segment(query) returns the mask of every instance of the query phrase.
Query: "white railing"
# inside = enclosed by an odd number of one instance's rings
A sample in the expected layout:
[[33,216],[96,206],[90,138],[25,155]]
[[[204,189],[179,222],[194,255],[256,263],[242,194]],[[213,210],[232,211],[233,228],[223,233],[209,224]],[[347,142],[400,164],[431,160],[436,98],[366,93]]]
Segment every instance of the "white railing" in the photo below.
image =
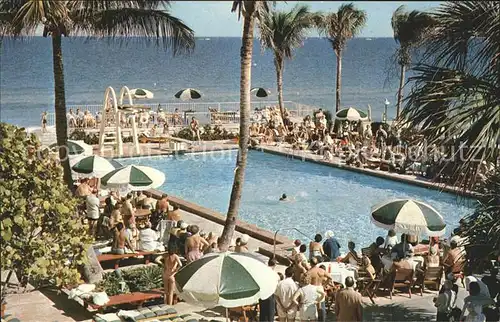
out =
[[[239,122],[239,102],[186,102],[152,103],[144,104],[137,100],[134,105],[148,106],[152,111],[156,111],[161,108],[166,117],[169,124],[183,125],[187,125],[192,116],[195,116],[201,124],[230,124]],[[286,101],[283,103],[293,117],[302,117],[312,114],[313,111],[318,109],[318,107],[311,106],[290,101]],[[72,110],[75,115],[77,110],[82,111],[87,111],[94,117],[98,112],[102,112],[102,104],[93,104],[91,105],[69,105],[67,110]],[[278,102],[272,101],[253,101],[251,104],[252,111],[256,108],[263,108],[267,106],[276,106]],[[55,117],[54,113],[48,113],[47,118],[47,126],[55,125]],[[153,124],[156,122],[156,118],[152,117]],[[212,113],[208,110],[217,111],[217,113]]]

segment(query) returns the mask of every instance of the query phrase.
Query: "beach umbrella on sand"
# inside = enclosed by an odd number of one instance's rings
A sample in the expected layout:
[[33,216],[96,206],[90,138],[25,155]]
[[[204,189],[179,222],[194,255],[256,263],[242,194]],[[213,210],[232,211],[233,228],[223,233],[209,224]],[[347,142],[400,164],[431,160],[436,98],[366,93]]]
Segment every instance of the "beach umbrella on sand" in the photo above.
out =
[[151,91],[145,89],[139,88],[135,89],[133,89],[130,91],[134,98],[139,99],[151,99],[155,96],[154,95]]
[[176,96],[175,97],[184,101],[188,100],[199,99],[202,97],[200,90],[189,88],[178,91],[174,96]]
[[70,160],[71,167],[73,171],[79,174],[79,177],[93,177],[100,178],[112,171],[118,168],[124,167],[120,163],[114,160],[109,160],[105,158],[95,155],[90,156],[79,156]]
[[[92,146],[89,145],[80,140],[76,141],[74,140],[67,140],[67,144],[68,154],[71,155],[82,155],[89,156],[93,154],[93,150]],[[49,149],[53,151],[57,151],[58,146],[57,143],[56,143],[49,145]]]
[[419,201],[407,199],[395,199],[386,201],[372,207],[371,212],[371,220],[376,226],[387,230],[392,229],[399,233],[404,233],[418,235],[424,234],[431,237],[444,235],[446,226],[442,216],[434,208],[429,205]]
[[348,108],[342,109],[337,112],[335,116],[338,120],[358,121],[362,121],[367,119],[367,114],[354,108],[350,107]]
[[108,173],[101,178],[101,184],[105,189],[116,188],[127,188],[127,190],[137,191],[160,187],[165,182],[165,176],[163,172],[150,167],[144,166],[129,165],[114,170]]
[[251,94],[255,96],[255,97],[262,98],[269,97],[267,96],[271,95],[271,91],[264,88],[258,87],[256,87],[251,89]]
[[204,256],[200,259],[190,263],[178,271],[175,276],[175,291],[181,299],[189,303],[209,308],[220,306],[227,308],[237,307],[254,304],[260,299],[266,299],[275,292],[278,281],[278,277],[276,273],[255,256],[247,253],[212,253]]

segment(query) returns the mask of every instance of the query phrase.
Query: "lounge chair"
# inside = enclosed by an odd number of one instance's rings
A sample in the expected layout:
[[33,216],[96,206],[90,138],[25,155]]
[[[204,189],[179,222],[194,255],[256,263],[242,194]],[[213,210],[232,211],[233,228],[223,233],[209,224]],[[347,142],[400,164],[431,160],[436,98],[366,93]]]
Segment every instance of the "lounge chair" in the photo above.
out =
[[152,137],[147,133],[144,132],[139,135],[139,142],[142,143],[165,143],[169,141],[169,138],[167,137]]

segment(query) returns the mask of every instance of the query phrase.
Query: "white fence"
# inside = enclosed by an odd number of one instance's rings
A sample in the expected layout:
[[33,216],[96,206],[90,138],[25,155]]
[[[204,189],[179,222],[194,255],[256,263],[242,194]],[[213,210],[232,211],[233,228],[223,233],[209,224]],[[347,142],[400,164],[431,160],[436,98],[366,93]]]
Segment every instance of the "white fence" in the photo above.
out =
[[[155,112],[161,108],[166,117],[169,124],[176,125],[187,125],[191,117],[195,116],[202,125],[209,124],[230,124],[239,122],[239,102],[176,102],[153,104],[143,104],[139,102],[133,105],[146,106]],[[284,105],[289,111],[292,117],[302,117],[312,114],[313,111],[318,109],[318,107],[311,106],[290,101],[285,101]],[[84,112],[88,111],[92,116],[96,116],[98,112],[102,112],[102,104],[96,104],[92,105],[70,105],[66,108],[76,114],[77,110]],[[253,111],[256,108],[262,108],[266,106],[277,106],[277,101],[255,101],[250,103]],[[55,125],[55,113],[48,113],[47,118],[47,122],[49,126]],[[217,113],[212,112],[217,110]]]

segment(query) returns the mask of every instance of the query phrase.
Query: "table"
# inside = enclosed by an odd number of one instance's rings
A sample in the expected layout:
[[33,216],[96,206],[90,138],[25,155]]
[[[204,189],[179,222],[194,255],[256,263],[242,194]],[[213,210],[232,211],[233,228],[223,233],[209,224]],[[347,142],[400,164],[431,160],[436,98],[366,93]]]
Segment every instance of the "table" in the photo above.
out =
[[317,265],[317,266],[324,265],[326,269],[326,270],[330,275],[333,281],[340,284],[344,285],[346,277],[351,276],[356,281],[355,274],[357,270],[355,267],[342,263],[332,262],[323,262],[318,264]]

